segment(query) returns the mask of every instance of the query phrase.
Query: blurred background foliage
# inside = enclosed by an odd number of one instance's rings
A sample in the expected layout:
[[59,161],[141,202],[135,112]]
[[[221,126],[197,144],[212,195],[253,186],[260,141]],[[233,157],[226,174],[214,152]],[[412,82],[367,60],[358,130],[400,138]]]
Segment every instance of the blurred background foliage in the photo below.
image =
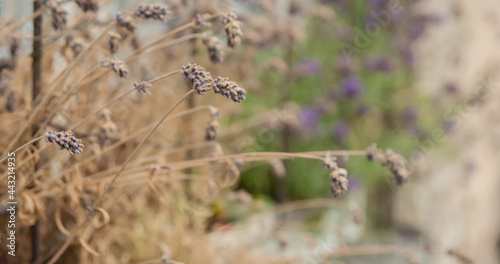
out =
[[[249,96],[242,113],[260,112],[264,109],[280,108],[291,102],[299,106],[299,129],[284,130],[273,136],[272,142],[268,143],[256,136],[253,145],[259,151],[291,151],[295,152],[332,149],[362,150],[375,141],[381,149],[392,148],[406,156],[428,136],[430,128],[435,127],[438,121],[427,116],[434,110],[431,103],[417,92],[413,86],[412,66],[414,62],[412,50],[414,42],[420,38],[429,24],[437,22],[432,16],[413,14],[411,1],[402,2],[401,12],[391,17],[388,26],[380,25],[373,14],[382,13],[389,1],[324,1],[336,14],[335,20],[326,22],[318,17],[307,18],[305,28],[306,35],[303,41],[288,46],[277,43],[261,50],[252,63],[262,69],[274,58],[284,58],[289,71],[270,70],[262,72],[259,77],[262,88],[257,95]],[[328,171],[315,161],[286,162],[286,178],[277,181],[270,164],[265,164],[250,168],[243,173],[239,188],[243,188],[258,197],[279,202],[330,196]],[[355,157],[344,163],[350,175],[350,191],[347,196],[352,195],[362,184],[367,194],[369,220],[379,227],[390,226],[391,201],[395,187],[389,172],[376,163],[368,163],[363,157]],[[366,32],[365,26],[371,20],[379,25],[380,32],[362,37],[368,44],[364,47],[356,48],[355,38]],[[275,102],[282,102],[281,106]]]

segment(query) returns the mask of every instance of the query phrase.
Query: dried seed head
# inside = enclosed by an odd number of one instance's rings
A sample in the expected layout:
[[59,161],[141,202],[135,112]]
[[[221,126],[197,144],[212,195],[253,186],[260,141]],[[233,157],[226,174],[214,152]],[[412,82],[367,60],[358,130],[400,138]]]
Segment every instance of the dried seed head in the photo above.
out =
[[328,151],[325,156],[323,163],[323,167],[327,169],[337,169],[338,167],[337,163],[336,162],[337,158],[331,156],[331,152],[329,151]]
[[373,142],[366,150],[366,156],[368,161],[373,161],[376,157],[378,153],[377,145],[374,143]]
[[208,17],[208,14],[202,14],[204,15],[198,14],[193,18],[193,20],[194,28],[198,30],[205,29],[203,28],[210,27],[211,25],[211,23],[206,21],[205,19]]
[[397,184],[400,185],[407,181],[409,176],[409,172],[406,168],[406,162],[404,158],[400,155],[395,153],[391,150],[389,148],[384,154],[379,157],[380,163],[381,161],[382,166],[388,167],[394,175]]
[[126,78],[129,72],[128,73],[128,68],[124,61],[114,58],[107,58],[103,60],[102,65],[104,67],[108,67],[112,68],[114,72],[118,74],[121,78]]
[[166,15],[169,14],[169,13],[166,6],[162,4],[149,4],[141,3],[137,8],[135,12],[136,16],[142,18],[149,19],[160,20],[164,22],[166,21]]
[[14,70],[14,69],[16,65],[15,61],[13,59],[9,59],[3,58],[5,59],[0,59],[0,73],[5,69]]
[[332,179],[331,190],[334,197],[338,197],[345,193],[348,189],[348,185],[347,172],[344,168],[339,168],[334,170],[333,170],[330,175],[331,179]]
[[206,69],[194,63],[190,63],[182,67],[182,75],[184,79],[191,83],[198,94],[202,95],[211,89],[211,85],[213,81],[211,76],[209,72],[205,70]]
[[206,32],[208,33],[204,33],[202,39],[203,43],[207,48],[209,55],[209,57],[212,63],[219,63],[223,61],[224,55],[223,49],[223,45],[219,38],[216,37],[211,35],[211,32]]
[[64,131],[60,132],[48,131],[45,136],[46,143],[47,142],[54,143],[54,142],[58,144],[61,148],[62,149],[66,149],[71,154],[78,154],[82,152],[84,146],[85,145],[81,144],[81,140],[76,138],[73,136],[71,131],[66,132]]
[[104,120],[99,123],[99,127],[100,137],[103,138],[110,138],[115,131],[116,133],[117,129],[116,124],[109,118],[105,120]]
[[125,27],[126,29],[132,33],[134,33],[135,29],[136,29],[136,25],[131,16],[124,14],[118,14],[116,18],[117,24],[117,25],[121,27]]
[[98,113],[98,118],[102,120],[110,120],[111,116],[111,111],[107,108],[105,108]]
[[245,98],[246,91],[242,88],[238,86],[235,82],[231,81],[230,82],[228,78],[226,78],[219,76],[213,82],[213,89],[215,93],[218,93],[232,99],[234,102],[238,102],[239,104],[242,100],[246,99]]
[[5,82],[0,78],[0,96],[3,96],[7,90],[8,88],[8,84]]
[[17,102],[17,93],[14,91],[10,91],[9,96],[8,95],[5,107],[8,112],[13,112],[15,109]]
[[110,50],[111,53],[113,54],[117,52],[119,47],[120,42],[122,38],[121,38],[120,34],[119,34],[115,32],[111,32],[112,31],[108,32],[108,34],[110,37],[110,38],[108,42]]
[[98,8],[97,1],[95,0],[75,0],[75,1],[81,9],[85,12],[92,11],[92,12],[96,12]]
[[227,39],[227,45],[232,48],[234,48],[240,45],[241,43],[241,38],[243,34],[241,28],[241,22],[237,20],[238,18],[236,14],[232,13],[227,13],[223,15],[222,22],[223,23]]
[[207,123],[206,131],[205,135],[205,139],[208,141],[212,141],[216,140],[216,139],[218,132],[219,127],[219,123],[215,118]]
[[65,41],[65,46],[63,46],[62,52],[68,61],[70,61],[77,57],[80,52],[82,51],[83,47],[80,41],[75,41],[73,34],[70,34],[66,36]]
[[152,86],[152,84],[146,81],[143,81],[139,83],[134,83],[134,87],[138,90],[139,93],[147,93]]
[[62,29],[65,27],[66,23],[66,18],[67,14],[65,10],[63,9],[61,5],[66,2],[68,1],[66,0],[45,0],[41,2],[42,5],[47,7],[51,10],[52,22],[54,29],[59,30],[57,29]]
[[220,110],[218,108],[211,106],[209,106],[210,114],[212,119],[216,119],[217,118],[220,116]]
[[9,51],[11,55],[12,58],[16,57],[18,53],[20,40],[16,37],[14,37],[10,39],[9,47]]
[[52,24],[55,30],[57,30],[65,28],[67,21],[66,16],[67,18],[67,12],[62,8],[63,7],[59,5],[51,9],[52,20]]

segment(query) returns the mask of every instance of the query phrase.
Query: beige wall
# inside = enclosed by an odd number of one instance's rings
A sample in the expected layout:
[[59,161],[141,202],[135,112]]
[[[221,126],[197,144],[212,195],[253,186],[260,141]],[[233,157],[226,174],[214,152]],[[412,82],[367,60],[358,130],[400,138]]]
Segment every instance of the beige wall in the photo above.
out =
[[[468,107],[461,111],[456,132],[444,137],[444,142],[435,146],[422,164],[413,175],[412,184],[400,191],[396,204],[395,217],[400,223],[418,228],[429,240],[433,254],[431,263],[442,264],[460,263],[445,254],[449,248],[461,249],[478,263],[485,264],[499,264],[500,260],[495,248],[500,238],[500,64],[500,0],[423,0],[419,4],[422,11],[436,14],[442,17],[442,22],[432,27],[424,38],[417,44],[417,65],[419,89],[441,104],[443,111],[458,106],[457,100],[471,98],[481,86],[481,82],[485,83],[491,92],[483,103],[476,107]],[[460,90],[459,99],[453,99],[443,91],[447,82],[454,82]],[[489,75],[491,81],[485,82]]]

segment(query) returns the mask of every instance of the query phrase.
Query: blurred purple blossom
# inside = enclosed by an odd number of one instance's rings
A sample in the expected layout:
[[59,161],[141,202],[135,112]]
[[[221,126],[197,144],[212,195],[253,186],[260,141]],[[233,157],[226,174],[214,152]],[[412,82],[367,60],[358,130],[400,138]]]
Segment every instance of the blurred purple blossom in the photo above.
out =
[[331,136],[332,136],[333,139],[339,142],[345,142],[349,137],[351,128],[350,127],[346,122],[340,121],[334,125]]
[[362,182],[357,176],[353,175],[349,175],[349,178],[348,189],[352,191],[354,190],[358,190],[362,188]]
[[319,119],[319,114],[315,106],[305,106],[305,107],[301,109],[300,116],[300,121],[308,136],[314,135],[317,131],[317,127]]
[[355,98],[362,94],[364,90],[363,84],[362,84],[361,80],[353,76],[351,76],[344,78],[341,82],[341,88],[343,92],[347,97],[351,98]]
[[315,75],[320,73],[322,69],[321,63],[317,60],[313,58],[304,58],[298,62],[296,69],[297,73],[301,76],[306,76]]

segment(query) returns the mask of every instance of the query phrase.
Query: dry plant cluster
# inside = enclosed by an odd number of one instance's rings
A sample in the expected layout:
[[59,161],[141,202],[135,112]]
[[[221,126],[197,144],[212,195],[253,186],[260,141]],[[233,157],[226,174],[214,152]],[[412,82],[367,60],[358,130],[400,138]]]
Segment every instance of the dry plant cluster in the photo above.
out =
[[[7,153],[15,152],[17,215],[17,264],[32,260],[36,263],[171,263],[230,263],[237,257],[241,262],[270,261],[263,256],[251,256],[243,251],[220,255],[208,241],[207,221],[214,214],[210,204],[224,192],[230,192],[247,164],[297,158],[315,159],[331,171],[333,196],[337,197],[348,190],[347,171],[336,164],[336,156],[366,156],[370,160],[377,159],[394,173],[397,184],[401,184],[409,178],[402,157],[389,150],[383,153],[373,145],[367,150],[355,151],[339,150],[298,153],[278,153],[264,152],[225,154],[232,149],[230,142],[216,141],[220,130],[233,130],[238,128],[220,126],[219,119],[223,114],[239,116],[238,106],[227,99],[240,103],[256,88],[254,77],[259,71],[244,61],[270,43],[285,43],[301,40],[303,33],[298,18],[305,10],[292,5],[289,22],[275,13],[272,1],[261,1],[261,16],[243,13],[241,18],[220,1],[170,1],[169,5],[161,3],[139,3],[112,15],[115,1],[74,0],[35,0],[36,10],[28,17],[2,16],[0,32],[2,46],[9,47],[10,55],[0,61],[0,111],[1,189],[7,190]],[[309,9],[307,14],[332,19],[328,8]],[[33,36],[18,30],[25,24],[34,22]],[[2,205],[9,201],[3,190],[0,200]],[[6,227],[5,211],[2,211],[1,228]],[[276,67],[285,72],[287,68],[278,62]],[[2,259],[9,262],[1,245]],[[223,96],[213,96],[212,91]]]

